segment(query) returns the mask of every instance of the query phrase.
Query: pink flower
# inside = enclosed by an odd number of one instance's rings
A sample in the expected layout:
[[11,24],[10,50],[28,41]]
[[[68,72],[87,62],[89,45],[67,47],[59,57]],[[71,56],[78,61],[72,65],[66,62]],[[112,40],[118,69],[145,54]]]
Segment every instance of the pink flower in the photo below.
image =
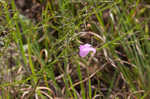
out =
[[82,57],[83,57],[87,56],[90,51],[92,51],[94,56],[95,52],[96,54],[96,49],[94,48],[89,44],[83,44],[85,45],[80,45],[79,49],[80,49],[79,55]]

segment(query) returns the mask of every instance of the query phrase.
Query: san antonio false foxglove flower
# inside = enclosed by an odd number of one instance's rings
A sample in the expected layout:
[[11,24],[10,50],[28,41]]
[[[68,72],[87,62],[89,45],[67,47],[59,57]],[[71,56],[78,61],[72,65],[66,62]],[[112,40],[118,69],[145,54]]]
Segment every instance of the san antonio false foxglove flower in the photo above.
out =
[[83,44],[85,45],[80,45],[79,50],[80,50],[79,53],[80,56],[83,57],[87,56],[90,51],[92,51],[94,56],[95,52],[96,54],[96,49],[91,46],[93,45],[87,44]]

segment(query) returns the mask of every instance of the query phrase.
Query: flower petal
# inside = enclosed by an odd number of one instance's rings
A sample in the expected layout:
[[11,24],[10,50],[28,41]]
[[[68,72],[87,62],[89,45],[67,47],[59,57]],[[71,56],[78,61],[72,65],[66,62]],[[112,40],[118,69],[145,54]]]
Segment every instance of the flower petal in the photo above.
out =
[[83,57],[87,56],[90,51],[92,51],[94,56],[95,52],[96,54],[96,49],[92,47],[91,46],[90,44],[86,44],[84,45],[80,45],[79,49],[80,49],[79,55],[82,57]]

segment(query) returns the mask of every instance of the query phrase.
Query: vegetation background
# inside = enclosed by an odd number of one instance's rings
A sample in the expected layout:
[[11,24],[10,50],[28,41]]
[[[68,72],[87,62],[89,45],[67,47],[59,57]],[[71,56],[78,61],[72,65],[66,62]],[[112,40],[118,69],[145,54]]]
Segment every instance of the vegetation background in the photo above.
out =
[[[150,0],[0,0],[0,99],[75,99],[150,99],[150,49],[150,36],[149,32],[150,22]],[[93,57],[90,53],[85,58],[79,57],[79,45],[87,43],[91,44],[97,51]]]

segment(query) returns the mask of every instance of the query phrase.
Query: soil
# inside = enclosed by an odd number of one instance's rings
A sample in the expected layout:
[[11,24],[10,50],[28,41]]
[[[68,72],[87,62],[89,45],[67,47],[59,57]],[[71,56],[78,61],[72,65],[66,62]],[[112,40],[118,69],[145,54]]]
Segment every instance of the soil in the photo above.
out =
[[23,15],[27,17],[35,20],[38,21],[41,19],[42,5],[44,5],[37,0],[15,0],[15,3],[17,8]]

